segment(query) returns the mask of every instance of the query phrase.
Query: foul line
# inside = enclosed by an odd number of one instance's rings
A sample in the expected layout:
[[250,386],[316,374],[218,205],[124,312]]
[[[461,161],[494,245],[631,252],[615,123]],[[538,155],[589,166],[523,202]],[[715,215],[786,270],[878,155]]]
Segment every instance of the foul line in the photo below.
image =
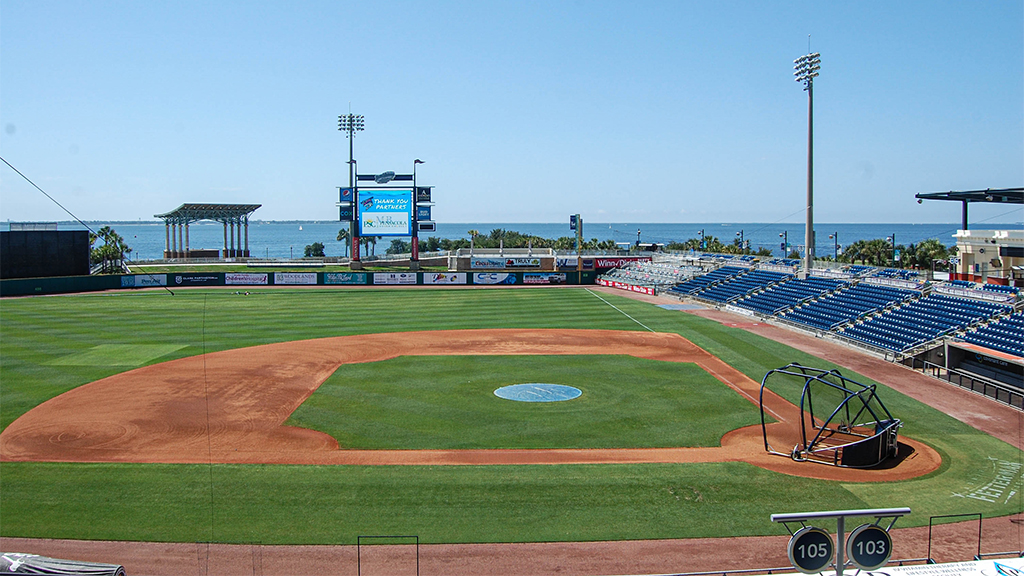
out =
[[606,300],[598,294],[587,287],[586,291],[590,293],[599,299],[603,302],[622,314],[645,329],[653,333],[657,332],[652,329],[615,306]]

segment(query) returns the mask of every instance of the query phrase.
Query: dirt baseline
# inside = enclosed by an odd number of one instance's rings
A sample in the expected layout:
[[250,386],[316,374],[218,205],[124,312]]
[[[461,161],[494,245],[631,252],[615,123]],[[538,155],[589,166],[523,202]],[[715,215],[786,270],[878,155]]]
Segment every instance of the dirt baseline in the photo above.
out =
[[[582,355],[615,353],[656,360],[694,363],[756,405],[760,385],[677,334],[595,330],[464,330],[362,335],[280,343],[213,353],[139,368],[87,384],[41,404],[11,424],[0,435],[0,460],[11,461],[408,465],[459,465],[747,462],[774,471],[807,477],[849,481],[891,481],[917,477],[939,468],[941,457],[927,445],[904,438],[901,447],[904,458],[886,469],[854,470],[798,462],[765,453],[759,425],[726,433],[719,448],[483,450],[340,450],[336,440],[324,433],[282,425],[291,413],[342,364],[379,361],[406,355]],[[799,410],[779,396],[766,391],[765,406],[780,423],[771,425],[776,435],[796,434]]]

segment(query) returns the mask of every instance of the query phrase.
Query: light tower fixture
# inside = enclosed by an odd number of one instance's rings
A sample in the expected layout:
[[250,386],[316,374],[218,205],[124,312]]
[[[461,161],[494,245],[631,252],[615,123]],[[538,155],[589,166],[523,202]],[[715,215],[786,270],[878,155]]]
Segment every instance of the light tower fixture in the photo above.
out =
[[356,162],[353,156],[353,144],[355,132],[364,130],[364,116],[350,113],[338,116],[338,130],[345,132],[350,142],[349,175],[349,188],[353,190],[353,211],[354,217],[350,223],[350,236],[353,240],[353,248],[351,261],[355,263],[355,270],[360,267],[360,263],[358,244],[358,223],[357,210],[358,193],[356,187]]
[[353,154],[353,142],[355,132],[364,130],[364,116],[360,115],[355,115],[350,113],[338,116],[338,130],[346,133],[346,137],[350,139],[350,179],[349,186],[354,187],[354,176],[352,164]]
[[808,125],[807,166],[807,194],[805,240],[804,275],[808,275],[813,266],[814,255],[813,206],[813,79],[818,76],[821,61],[819,53],[815,52],[800,57],[794,61],[795,80],[804,84],[804,88],[808,95]]

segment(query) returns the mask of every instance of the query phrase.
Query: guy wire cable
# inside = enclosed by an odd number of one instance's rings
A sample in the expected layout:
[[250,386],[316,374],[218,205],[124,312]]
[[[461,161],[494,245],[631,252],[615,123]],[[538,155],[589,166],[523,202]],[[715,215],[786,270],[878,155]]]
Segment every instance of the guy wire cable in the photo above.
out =
[[[46,197],[88,230],[93,235],[99,237],[98,233],[94,230],[86,223],[65,207],[41,188],[0,155],[0,160]],[[162,287],[173,296],[174,294],[166,284]],[[155,278],[150,272],[144,272],[146,275],[155,280]]]

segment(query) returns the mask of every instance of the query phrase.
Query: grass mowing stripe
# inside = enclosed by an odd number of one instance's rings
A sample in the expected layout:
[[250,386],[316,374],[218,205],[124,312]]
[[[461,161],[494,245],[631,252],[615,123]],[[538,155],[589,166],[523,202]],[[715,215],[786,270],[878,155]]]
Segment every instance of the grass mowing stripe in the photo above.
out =
[[[419,534],[424,543],[590,540],[693,537],[713,535],[759,535],[780,533],[781,528],[766,521],[771,512],[802,506],[861,508],[864,502],[844,490],[821,491],[814,481],[791,478],[736,462],[705,465],[618,465],[430,467],[290,466],[214,466],[213,475],[219,492],[213,507],[215,523],[214,541],[274,544],[353,544],[359,534]],[[0,504],[6,531],[26,536],[115,540],[203,541],[210,534],[204,499],[206,467],[197,465],[154,465],[16,464],[5,469],[5,495]],[[782,484],[791,485],[793,492],[780,491],[778,499],[750,498]],[[48,496],[40,500],[28,500],[41,492]],[[787,498],[789,494],[800,494],[798,501]]]

